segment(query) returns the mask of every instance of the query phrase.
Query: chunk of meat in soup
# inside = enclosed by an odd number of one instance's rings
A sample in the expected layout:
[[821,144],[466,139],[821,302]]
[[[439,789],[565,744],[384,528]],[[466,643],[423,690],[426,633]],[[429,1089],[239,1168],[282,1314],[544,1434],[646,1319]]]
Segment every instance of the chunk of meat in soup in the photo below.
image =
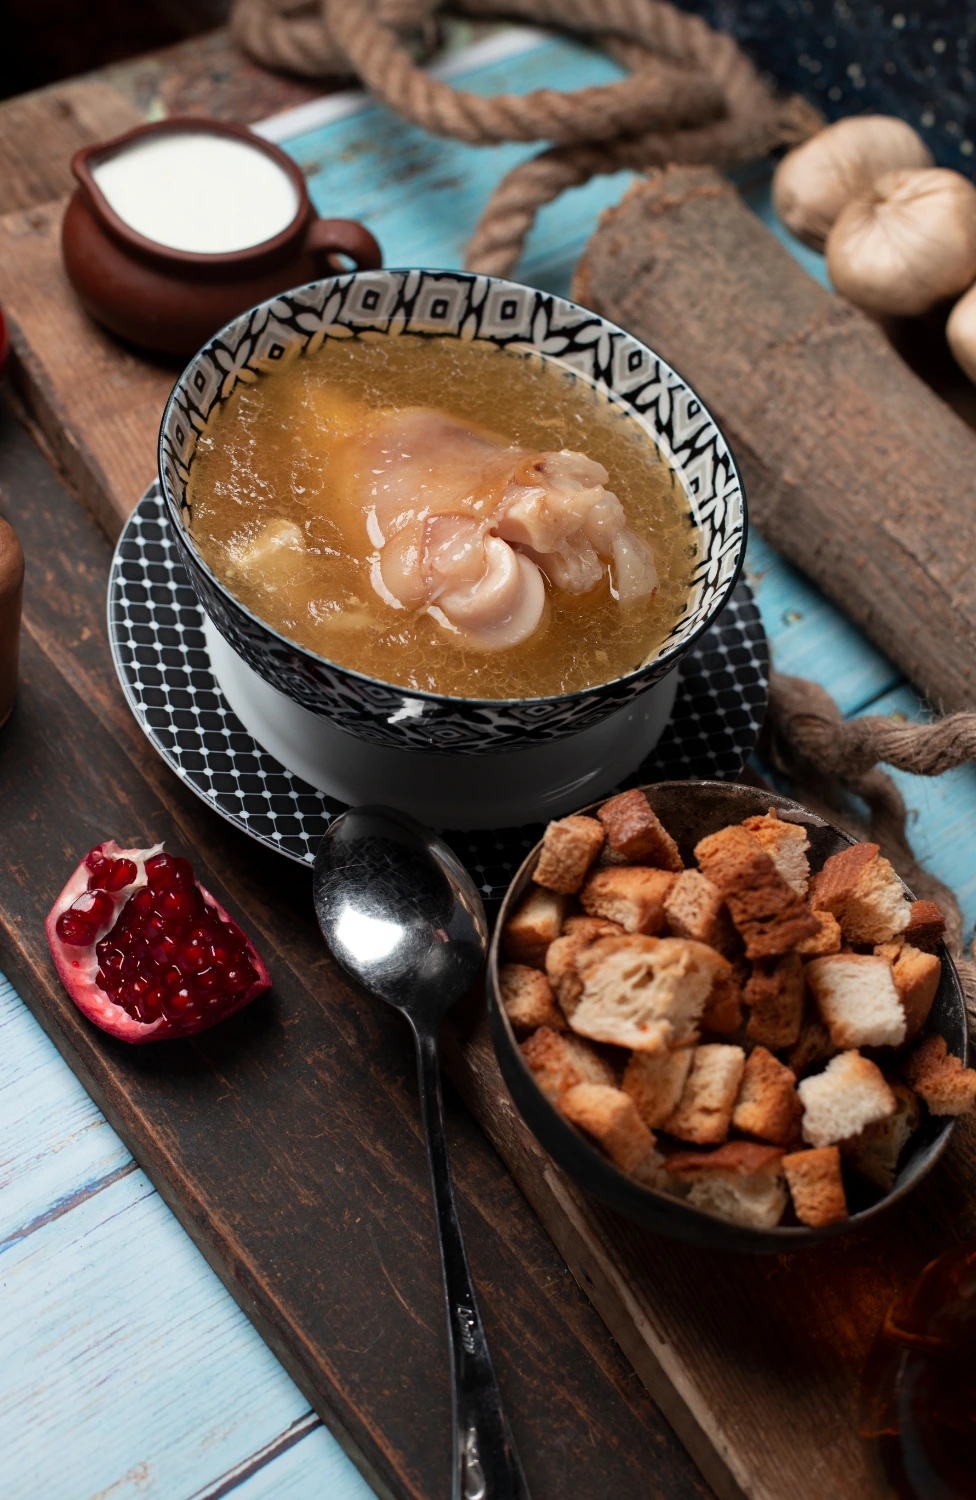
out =
[[575,452],[531,452],[434,409],[412,408],[370,411],[356,431],[348,424],[330,452],[331,487],[339,508],[335,518],[351,538],[364,532],[374,553],[371,583],[386,603],[398,608],[424,608],[462,644],[481,649],[507,648],[527,639],[542,622],[546,599],[543,573],[553,587],[575,593],[587,593],[601,582],[609,563],[612,589],[622,606],[649,597],[658,586],[651,548],[628,527],[621,503],[605,487],[609,476],[603,466]]

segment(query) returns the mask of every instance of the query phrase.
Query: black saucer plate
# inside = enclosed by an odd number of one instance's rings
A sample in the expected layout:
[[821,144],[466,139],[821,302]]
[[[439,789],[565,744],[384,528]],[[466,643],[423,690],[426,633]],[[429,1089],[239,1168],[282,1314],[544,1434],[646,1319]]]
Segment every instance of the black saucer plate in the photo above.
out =
[[[210,807],[263,845],[297,862],[311,864],[323,829],[346,805],[325,795],[285,769],[248,734],[223,698],[214,678],[204,640],[202,611],[177,553],[155,483],[145,494],[124,528],[113,561],[108,590],[108,626],[112,656],[126,699],[143,731],[172,770]],[[767,702],[768,652],[759,614],[747,584],[740,581],[726,610],[683,660],[673,717],[657,747],[624,785],[693,778],[728,780],[739,774],[753,749]],[[476,832],[442,831],[477,881],[487,902],[501,899],[516,869],[541,835],[541,824]]]

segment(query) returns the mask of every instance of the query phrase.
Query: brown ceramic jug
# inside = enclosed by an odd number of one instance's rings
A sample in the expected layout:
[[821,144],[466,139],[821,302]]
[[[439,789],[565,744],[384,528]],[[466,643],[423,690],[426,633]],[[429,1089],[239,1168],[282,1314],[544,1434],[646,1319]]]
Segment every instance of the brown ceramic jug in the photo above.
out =
[[0,727],[5,723],[12,710],[17,690],[20,627],[24,571],[24,558],[18,539],[9,524],[0,515]]
[[[310,201],[300,169],[284,152],[240,125],[188,117],[179,117],[137,128],[107,142],[80,150],[71,165],[79,184],[67,207],[62,227],[62,251],[68,277],[87,312],[117,335],[151,351],[187,358],[222,326],[251,306],[282,291],[344,269],[337,257],[345,257],[359,269],[377,269],[383,262],[377,241],[361,224],[347,219],[319,219]],[[101,166],[120,157],[123,150],[168,141],[177,136],[187,138],[177,144],[192,151],[193,137],[237,141],[268,159],[290,182],[295,210],[289,222],[265,239],[215,253],[176,248],[146,236],[117,212],[96,179]],[[151,174],[147,168],[144,194],[152,194]],[[260,221],[260,202],[250,205]]]

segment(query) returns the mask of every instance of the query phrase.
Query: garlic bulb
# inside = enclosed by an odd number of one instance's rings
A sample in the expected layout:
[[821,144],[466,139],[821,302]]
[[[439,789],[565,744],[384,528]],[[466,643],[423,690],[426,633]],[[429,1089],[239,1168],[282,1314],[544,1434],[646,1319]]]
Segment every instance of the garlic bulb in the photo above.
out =
[[894,117],[870,115],[846,118],[828,126],[783,158],[773,177],[773,203],[780,218],[794,234],[819,250],[842,207],[883,173],[892,169],[930,167],[934,159],[922,140],[908,123]]
[[946,328],[946,335],[951,351],[957,362],[970,380],[976,383],[976,287],[972,287],[957,303],[950,314]]
[[939,302],[961,292],[976,279],[976,187],[959,173],[944,169],[890,171],[877,179],[873,186],[849,202],[837,218],[827,238],[827,268],[835,289],[845,298],[869,312],[883,315],[908,316],[922,314]]

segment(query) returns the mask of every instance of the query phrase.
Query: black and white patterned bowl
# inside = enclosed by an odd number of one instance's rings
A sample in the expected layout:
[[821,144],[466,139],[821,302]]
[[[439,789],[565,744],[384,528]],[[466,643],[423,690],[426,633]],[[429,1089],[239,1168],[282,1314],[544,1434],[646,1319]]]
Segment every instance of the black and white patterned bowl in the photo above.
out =
[[[357,737],[395,748],[467,755],[517,749],[562,738],[595,725],[649,689],[676,665],[729,601],[741,568],[746,541],[746,508],[740,475],[726,441],[698,396],[659,356],[617,326],[570,301],[500,279],[452,271],[388,270],[345,274],[318,281],[261,304],[220,331],[187,366],[167,404],[160,431],[159,466],[162,489],[181,557],[203,608],[239,656],[263,678],[300,705]],[[531,348],[579,371],[641,417],[654,434],[664,457],[675,467],[692,503],[704,542],[687,609],[653,659],[620,679],[549,699],[479,700],[417,692],[371,678],[329,661],[285,638],[244,606],[213,574],[192,543],[186,488],[196,444],[207,423],[241,381],[255,382],[296,354],[313,353],[328,339],[366,335],[394,336],[403,333],[462,338]]]

